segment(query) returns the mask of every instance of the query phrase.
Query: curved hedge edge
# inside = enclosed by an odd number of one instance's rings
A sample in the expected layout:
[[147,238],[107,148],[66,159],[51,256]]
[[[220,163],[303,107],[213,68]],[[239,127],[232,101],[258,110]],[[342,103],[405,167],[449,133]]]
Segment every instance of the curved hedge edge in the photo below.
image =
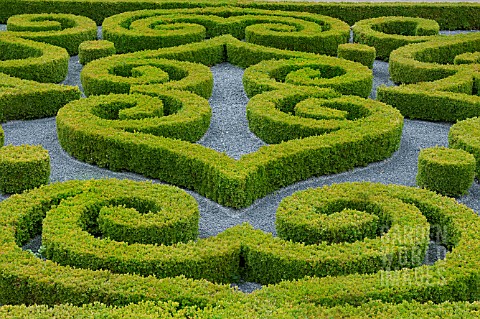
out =
[[396,16],[388,16],[386,17],[375,18],[358,21],[352,27],[354,42],[370,46],[376,48],[376,57],[381,60],[388,61],[391,52],[396,49],[409,44],[429,41],[437,37],[439,32],[439,25],[435,20],[431,20],[419,18]]
[[109,56],[116,54],[116,50],[113,42],[105,40],[96,40],[94,41],[85,41],[79,44],[78,51],[79,58],[79,62],[83,65],[85,65],[90,62],[97,59]]
[[35,188],[48,183],[50,176],[50,157],[48,151],[39,145],[34,146],[28,145],[14,146],[8,145],[0,148],[0,190],[4,193],[20,193],[26,190]]
[[473,155],[463,150],[440,147],[434,147],[421,150],[418,159],[418,173],[416,177],[417,185],[447,196],[459,196],[465,194],[473,183],[475,174],[476,161]]
[[480,115],[480,97],[474,94],[474,90],[476,78],[474,71],[480,72],[480,69],[474,65],[459,68],[456,74],[447,77],[443,79],[431,82],[421,82],[416,84],[404,85],[393,87],[380,86],[377,91],[377,99],[398,109],[406,117],[413,119],[417,119],[437,121],[455,122]]
[[391,272],[385,271],[370,275],[360,275],[356,274],[339,277],[328,277],[320,278],[308,277],[294,282],[283,282],[274,286],[265,287],[251,294],[251,298],[274,301],[277,306],[286,303],[298,304],[303,303],[312,303],[330,307],[347,303],[353,305],[358,306],[367,300],[378,300],[395,303],[414,300],[421,302],[469,301],[476,300],[480,297],[479,283],[478,252],[480,245],[478,234],[480,227],[478,216],[474,211],[450,198],[438,195],[430,191],[404,186],[367,183],[346,183],[330,186],[339,189],[343,187],[354,188],[376,192],[380,196],[392,197],[417,206],[431,225],[431,236],[442,238],[447,247],[453,247],[444,260],[437,261],[433,266],[423,266],[411,269],[405,269]]
[[66,104],[74,100],[80,99],[81,93],[78,87],[52,84],[45,84],[27,80],[23,80],[0,73],[0,121],[3,122],[13,120],[24,120],[55,116],[58,110]]
[[356,62],[358,62],[372,69],[374,61],[376,57],[376,52],[375,48],[370,46],[356,43],[345,43],[347,44],[342,44],[338,46],[337,57]]
[[372,88],[373,76],[371,71],[364,66],[354,62],[332,57],[323,56],[319,56],[314,59],[297,59],[275,60],[263,61],[246,69],[242,79],[247,96],[251,98],[255,95],[268,91],[279,90],[288,88],[292,89],[303,86],[310,86],[330,88],[342,94],[349,95],[356,95],[365,98],[369,96]]
[[306,2],[265,2],[228,0],[204,1],[178,0],[173,3],[169,1],[144,1],[140,2],[134,1],[127,2],[95,1],[89,1],[87,6],[83,2],[59,1],[45,2],[41,0],[21,0],[17,1],[1,0],[0,2],[2,9],[0,13],[0,21],[5,23],[8,17],[16,14],[27,13],[56,12],[65,12],[87,16],[94,20],[100,25],[105,18],[122,12],[146,9],[162,9],[236,5],[247,8],[309,12],[329,16],[343,20],[352,25],[357,21],[369,18],[396,15],[418,17],[437,20],[442,29],[454,30],[459,29],[465,30],[480,29],[480,23],[478,17],[479,4],[473,3],[358,3],[336,3],[322,2],[318,3]]
[[209,283],[204,280],[194,280],[183,277],[160,279],[129,274],[118,275],[104,270],[93,271],[88,269],[77,269],[70,267],[61,266],[51,261],[43,261],[32,254],[23,250],[18,246],[41,232],[41,220],[45,217],[46,212],[63,200],[83,193],[94,192],[100,189],[137,187],[149,183],[113,179],[106,180],[72,181],[52,184],[35,189],[20,195],[14,195],[0,204],[0,248],[3,253],[0,256],[0,299],[2,304],[43,304],[52,305],[62,303],[78,305],[99,301],[117,306],[151,300],[160,301],[176,301],[183,307],[193,305],[199,307],[212,305],[221,300],[235,297],[236,293],[228,286]]
[[480,49],[480,33],[463,34],[435,39],[427,42],[408,45],[395,50],[391,53],[389,63],[390,76],[395,83],[409,84],[413,83],[433,81],[439,80],[453,75],[459,70],[458,66],[454,65],[454,58],[459,54]]
[[[348,42],[349,34],[349,26],[341,20],[329,17],[307,13],[249,9],[238,7],[216,7],[212,8],[168,10],[143,10],[124,13],[106,18],[103,24],[104,38],[115,43],[118,51],[122,53],[181,45],[202,40],[206,37],[211,38],[225,34],[230,34],[239,39],[245,38],[246,42],[289,50],[312,52],[320,54],[335,55],[339,44]],[[163,22],[158,30],[154,30],[150,27],[158,20]],[[261,24],[256,26],[254,16],[258,15]],[[173,23],[175,29],[169,29],[165,22]]]
[[[93,40],[97,38],[97,27],[95,22],[89,18],[79,15],[51,13],[45,13],[41,14],[23,14],[10,17],[7,21],[7,32],[19,37],[36,41],[42,42],[61,47],[66,49],[70,56],[78,55],[78,48],[81,43],[88,40]],[[57,21],[60,25],[60,29],[55,28],[52,30],[29,30],[28,27],[37,23],[41,25],[43,21]]]
[[475,157],[476,163],[475,175],[480,176],[480,143],[479,145],[480,137],[480,121],[478,117],[473,117],[456,123],[451,127],[448,135],[449,147],[463,150],[471,154]]
[[0,73],[4,73],[21,79],[37,81],[43,83],[57,83],[63,81],[67,75],[68,71],[69,56],[67,51],[62,48],[48,44],[20,38],[6,32],[0,32]]

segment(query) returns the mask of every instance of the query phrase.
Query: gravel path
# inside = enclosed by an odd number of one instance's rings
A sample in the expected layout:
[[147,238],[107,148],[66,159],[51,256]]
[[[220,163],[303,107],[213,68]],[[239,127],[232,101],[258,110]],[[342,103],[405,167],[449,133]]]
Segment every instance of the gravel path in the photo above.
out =
[[[420,149],[437,145],[447,146],[447,136],[451,124],[405,120],[404,129],[400,149],[389,159],[344,173],[313,178],[286,187],[258,200],[251,206],[241,210],[224,207],[193,192],[189,191],[198,201],[201,215],[200,224],[200,238],[213,236],[232,226],[248,222],[256,228],[275,234],[275,212],[280,200],[297,191],[319,186],[351,181],[367,181],[415,186],[415,178],[417,171],[417,159]],[[213,94],[210,100],[213,113],[211,125],[206,135],[198,143],[213,148],[237,159],[242,155],[256,150],[264,144],[248,130],[248,124],[245,117],[245,106],[248,101],[242,86],[243,70],[228,63],[222,63],[211,68],[215,81]],[[125,178],[136,180],[148,180],[142,176],[131,173],[116,173],[77,161],[62,150],[57,140],[55,118],[47,118],[33,121],[14,121],[2,124],[5,134],[5,144],[40,144],[49,151],[51,158],[51,182],[74,179]],[[374,88],[371,96],[375,97],[375,89],[379,84],[393,85],[389,78],[387,63],[375,61],[373,72],[375,77]],[[480,208],[480,186],[476,182],[466,196],[461,197],[459,201],[469,206],[478,212]],[[77,57],[72,57],[69,66],[69,74],[64,83],[81,86],[79,75],[81,68]],[[445,251],[442,247],[432,244],[426,259],[426,263],[431,263],[439,258],[443,258]],[[260,287],[256,284],[246,283],[240,288],[247,292]],[[39,244],[39,237],[26,248],[35,249]],[[0,200],[7,197],[0,194]]]

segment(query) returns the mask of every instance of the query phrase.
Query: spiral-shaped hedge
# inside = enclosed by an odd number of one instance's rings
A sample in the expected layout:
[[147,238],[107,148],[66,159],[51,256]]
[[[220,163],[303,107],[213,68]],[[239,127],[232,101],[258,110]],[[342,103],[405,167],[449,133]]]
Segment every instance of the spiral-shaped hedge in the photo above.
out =
[[311,86],[331,88],[342,94],[349,95],[355,95],[367,98],[372,88],[373,76],[371,71],[366,67],[357,63],[341,59],[328,57],[319,57],[316,59],[300,59],[270,60],[261,62],[246,69],[243,77],[243,81],[246,93],[250,97],[263,92],[275,90],[292,88],[300,86]]
[[46,43],[65,48],[70,55],[77,55],[79,44],[88,40],[93,40],[97,38],[97,27],[95,22],[89,18],[71,14],[49,13],[43,14],[23,14],[10,17],[7,21],[7,29],[8,33],[24,38]]
[[[134,209],[140,213],[155,212],[175,221],[192,217],[188,224],[194,227],[197,210],[195,201],[183,191],[170,186],[122,180],[73,181],[49,185],[21,195],[15,195],[0,204],[0,286],[0,303],[52,304],[67,303],[77,305],[98,301],[108,305],[120,306],[140,302],[120,309],[114,309],[98,304],[84,307],[62,306],[50,309],[51,313],[91,311],[95,313],[141,314],[150,311],[176,313],[180,316],[195,313],[200,318],[262,317],[291,318],[299,314],[342,313],[346,315],[376,309],[383,314],[414,308],[420,314],[456,308],[468,315],[475,306],[466,304],[419,305],[428,300],[436,303],[478,299],[478,257],[480,222],[473,211],[449,198],[424,190],[401,186],[364,183],[345,183],[300,192],[284,199],[277,210],[277,228],[284,240],[245,225],[237,226],[211,238],[168,246],[123,243],[99,237],[96,219],[102,210],[114,207]],[[289,240],[299,235],[318,241],[315,225],[323,215],[340,217],[353,211],[378,217],[377,237],[337,243],[305,244]],[[444,259],[431,266],[420,266],[429,236],[437,239],[451,250]],[[224,285],[210,282],[230,282],[239,275],[266,283],[276,283],[247,296]],[[58,262],[40,259],[18,247],[40,232],[43,224],[47,254]],[[15,313],[43,313],[47,310],[41,306],[30,308],[9,306],[0,310]],[[133,273],[150,267],[158,275],[143,277]],[[407,299],[416,303],[395,305],[369,301],[376,300],[397,304]],[[99,264],[95,258],[103,258],[105,263]],[[64,266],[74,261],[77,267]],[[304,223],[312,217],[315,223]],[[347,234],[352,229],[339,231]]]
[[166,89],[172,89],[189,91],[197,94],[205,98],[209,98],[213,88],[213,77],[209,68],[203,65],[180,61],[176,61],[165,59],[150,59],[138,57],[132,57],[126,58],[122,56],[114,56],[107,59],[103,59],[95,63],[90,63],[82,69],[81,78],[86,95],[95,95],[115,93],[129,93],[131,89],[137,86],[148,85],[152,87],[160,87]]
[[362,20],[358,21],[352,27],[354,42],[368,45],[376,49],[376,58],[383,60],[388,60],[391,52],[396,49],[409,44],[428,41],[438,37],[440,27],[436,21],[428,19],[396,16],[387,16]]
[[392,79],[396,82],[407,84],[396,87],[383,87],[378,89],[378,99],[397,108],[407,117],[428,120],[453,122],[473,117],[480,116],[480,98],[477,94],[478,82],[480,71],[480,64],[454,64],[455,58],[465,53],[480,52],[480,33],[458,35],[436,39],[424,43],[414,44],[400,48],[392,52],[389,66]]
[[129,52],[175,46],[195,42],[225,34],[230,34],[239,39],[244,39],[250,43],[283,49],[318,53],[332,55],[336,55],[337,46],[348,41],[349,35],[349,26],[340,20],[326,16],[304,13],[249,9],[236,7],[181,9],[173,10],[147,10],[122,13],[105,19],[103,26],[103,35],[104,39],[114,42],[118,53]]
[[7,32],[0,32],[0,73],[4,73],[18,78],[46,83],[52,82],[57,83],[65,79],[68,72],[69,55],[65,49],[48,44],[20,38]]

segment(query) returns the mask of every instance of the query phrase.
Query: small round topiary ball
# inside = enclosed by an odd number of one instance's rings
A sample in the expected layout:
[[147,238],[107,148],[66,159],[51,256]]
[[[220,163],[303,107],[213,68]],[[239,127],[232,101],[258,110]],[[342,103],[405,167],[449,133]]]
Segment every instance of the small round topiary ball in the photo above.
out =
[[39,145],[25,145],[17,146],[10,145],[0,148],[0,191],[6,193],[20,193],[26,190],[41,186],[48,183],[50,174],[50,157],[48,151]]
[[475,176],[476,161],[473,155],[463,150],[440,147],[434,147],[421,150],[418,159],[418,166],[417,183],[420,187],[435,191],[438,193],[449,196],[458,196],[466,193],[472,184]]
[[106,40],[94,40],[92,41],[86,41],[82,42],[79,46],[79,62],[84,65],[94,60],[105,57],[113,55],[117,52],[115,48],[114,43]]

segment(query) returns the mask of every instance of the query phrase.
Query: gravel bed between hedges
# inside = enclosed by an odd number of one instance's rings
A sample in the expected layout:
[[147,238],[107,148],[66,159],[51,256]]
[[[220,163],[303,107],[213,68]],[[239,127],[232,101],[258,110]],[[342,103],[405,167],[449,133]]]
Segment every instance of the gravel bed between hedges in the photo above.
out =
[[[199,227],[201,237],[213,236],[235,225],[248,222],[256,228],[275,234],[275,212],[278,205],[283,198],[299,190],[337,183],[355,181],[366,181],[414,186],[417,169],[417,159],[420,149],[437,145],[448,146],[447,136],[451,124],[406,120],[400,149],[389,159],[343,173],[313,178],[286,187],[258,200],[252,206],[242,209],[235,209],[224,207],[193,192],[188,191],[198,201],[201,215]],[[210,128],[207,133],[198,143],[225,153],[234,158],[255,151],[261,146],[265,144],[249,131],[245,113],[245,106],[248,100],[243,89],[242,80],[243,70],[228,63],[222,63],[211,68],[214,78],[214,90],[210,102],[213,114]],[[77,161],[62,150],[57,140],[55,118],[47,118],[30,121],[13,121],[2,124],[5,134],[5,144],[19,145],[24,144],[40,144],[49,151],[51,158],[51,182],[65,181],[73,179],[126,178],[136,180],[149,180],[137,174],[122,172],[114,172]],[[375,97],[376,87],[382,84],[393,85],[389,78],[388,63],[375,60],[374,69],[374,86],[371,97]],[[459,202],[464,203],[478,212],[480,208],[480,186],[476,181],[467,195],[459,198]],[[77,56],[70,58],[68,78],[62,83],[81,86],[79,76],[82,67]],[[432,243],[424,262],[431,264],[445,255],[445,249]],[[260,284],[244,283],[240,287],[245,293],[260,288]],[[24,248],[37,250],[41,242],[39,236]],[[0,195],[0,200],[6,199],[6,195]],[[0,30],[4,30],[6,25],[0,25]],[[447,32],[452,35],[458,32]]]

